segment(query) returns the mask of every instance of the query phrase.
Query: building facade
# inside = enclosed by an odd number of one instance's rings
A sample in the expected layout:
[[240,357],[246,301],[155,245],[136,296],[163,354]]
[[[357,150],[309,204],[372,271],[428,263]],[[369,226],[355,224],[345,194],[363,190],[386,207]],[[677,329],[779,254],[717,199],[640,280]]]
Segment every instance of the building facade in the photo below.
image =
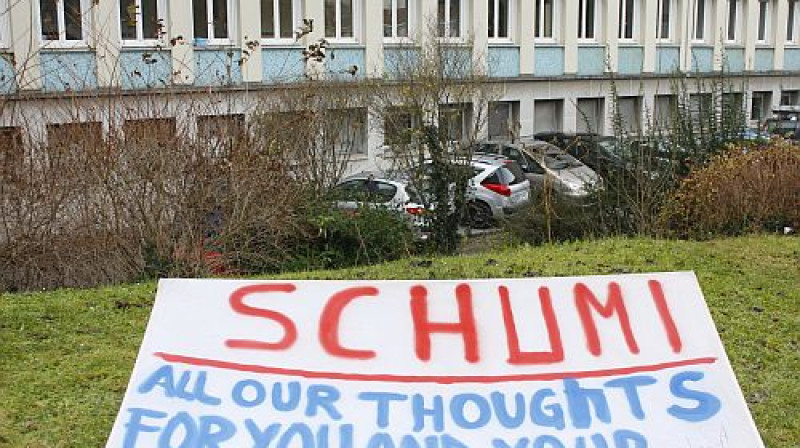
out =
[[[551,130],[612,132],[612,79],[619,98],[618,109],[629,123],[640,124],[664,114],[674,101],[672,88],[675,77],[710,78],[723,71],[732,79],[742,81],[741,97],[753,125],[771,113],[772,106],[800,102],[800,6],[798,0],[131,0],[0,0],[0,96],[4,102],[0,138],[19,138],[20,132],[36,139],[56,139],[60,128],[89,121],[93,132],[109,134],[147,116],[132,118],[115,112],[93,117],[54,112],[32,119],[26,110],[46,110],[66,98],[90,104],[113,94],[130,100],[169,92],[170,99],[155,106],[174,115],[174,126],[198,133],[222,120],[247,120],[249,93],[307,79],[309,68],[302,55],[307,45],[323,38],[330,42],[324,70],[345,79],[388,76],[399,53],[430,38],[441,39],[470,54],[474,63],[500,87],[501,95],[492,105],[486,132],[489,137],[503,137],[512,129],[520,136]],[[373,165],[380,159],[384,135],[371,122],[352,152],[358,167]],[[181,104],[216,101],[224,94],[226,106],[216,114],[181,113]],[[435,29],[434,36],[424,30]]]

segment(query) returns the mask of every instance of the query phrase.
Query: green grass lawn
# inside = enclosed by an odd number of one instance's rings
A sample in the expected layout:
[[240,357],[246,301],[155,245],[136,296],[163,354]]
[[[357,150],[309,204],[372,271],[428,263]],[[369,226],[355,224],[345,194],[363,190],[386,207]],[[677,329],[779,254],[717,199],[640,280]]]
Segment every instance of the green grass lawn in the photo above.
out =
[[[471,256],[434,259],[429,263],[418,260],[404,260],[380,266],[294,274],[286,277],[297,279],[430,279],[577,275],[695,270],[754,418],[768,447],[800,447],[800,237],[758,236],[702,242],[659,241],[640,239],[587,242],[541,247],[525,247]],[[155,291],[155,282],[94,289],[0,295],[0,447],[103,447],[119,407],[148,318]]]

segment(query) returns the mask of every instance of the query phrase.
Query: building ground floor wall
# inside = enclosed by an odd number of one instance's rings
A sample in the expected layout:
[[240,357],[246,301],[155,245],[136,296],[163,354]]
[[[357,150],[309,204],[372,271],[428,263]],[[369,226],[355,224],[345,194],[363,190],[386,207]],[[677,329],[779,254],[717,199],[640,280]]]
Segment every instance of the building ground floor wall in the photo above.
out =
[[[65,125],[82,125],[96,138],[106,138],[132,132],[141,124],[159,123],[173,132],[191,137],[227,126],[242,127],[267,105],[283,111],[292,95],[304,95],[302,87],[248,89],[239,87],[231,89],[111,93],[43,95],[22,95],[1,97],[0,138],[44,143],[57,137]],[[691,77],[677,78],[664,76],[645,78],[545,78],[527,79],[523,77],[493,81],[495,93],[486,124],[480,127],[480,138],[510,138],[530,136],[543,131],[588,131],[606,135],[614,134],[614,117],[616,109],[634,131],[662,118],[680,89],[689,96],[707,94],[715,81],[714,77],[698,78]],[[731,76],[722,80],[728,91],[742,102],[750,126],[754,127],[770,115],[773,107],[782,104],[800,105],[800,77],[775,75]],[[383,122],[355,100],[350,105],[346,100],[341,104],[358,119],[342,121],[344,127],[357,122],[364,128],[353,134],[353,144],[348,146],[351,171],[386,169],[391,163],[384,144]],[[465,121],[471,120],[471,114],[461,114]],[[8,141],[0,142],[0,148],[9,146]]]

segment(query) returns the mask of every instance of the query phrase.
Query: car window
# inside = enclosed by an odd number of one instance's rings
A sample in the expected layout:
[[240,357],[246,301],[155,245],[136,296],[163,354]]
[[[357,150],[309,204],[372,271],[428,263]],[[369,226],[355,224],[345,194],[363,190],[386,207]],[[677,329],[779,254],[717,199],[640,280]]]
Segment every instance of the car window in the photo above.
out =
[[504,184],[501,177],[499,173],[500,170],[496,170],[493,172],[482,181],[482,183],[500,184]]
[[[509,160],[505,165],[505,169],[511,173],[512,177],[510,184],[517,184],[523,182],[527,179],[524,174],[523,170],[518,162],[513,160]],[[518,152],[518,153],[522,159],[522,154]]]
[[508,165],[501,167],[495,172],[501,180],[502,185],[512,185],[516,184],[520,182],[514,174],[508,167]]
[[365,180],[361,179],[353,180],[342,183],[334,187],[332,191],[332,195],[335,200],[355,201],[361,198],[365,191]]
[[[377,202],[387,202],[391,201],[394,197],[397,191],[397,187],[391,184],[384,182],[376,181],[376,190],[371,192],[367,190],[365,190],[369,198]],[[370,197],[370,196],[374,195],[374,198]],[[365,188],[367,186],[365,183]]]

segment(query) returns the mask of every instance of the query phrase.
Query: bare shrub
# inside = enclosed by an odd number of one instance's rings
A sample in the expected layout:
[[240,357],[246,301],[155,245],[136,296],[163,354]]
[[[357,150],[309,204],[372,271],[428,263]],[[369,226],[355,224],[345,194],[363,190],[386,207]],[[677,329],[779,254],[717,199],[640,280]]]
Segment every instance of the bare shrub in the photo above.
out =
[[682,237],[703,238],[721,234],[732,235],[755,231],[772,231],[789,225],[797,227],[800,223],[800,146],[779,139],[763,147],[733,147],[727,152],[712,159],[707,167],[692,172],[671,197],[662,214],[665,225],[674,235]]

